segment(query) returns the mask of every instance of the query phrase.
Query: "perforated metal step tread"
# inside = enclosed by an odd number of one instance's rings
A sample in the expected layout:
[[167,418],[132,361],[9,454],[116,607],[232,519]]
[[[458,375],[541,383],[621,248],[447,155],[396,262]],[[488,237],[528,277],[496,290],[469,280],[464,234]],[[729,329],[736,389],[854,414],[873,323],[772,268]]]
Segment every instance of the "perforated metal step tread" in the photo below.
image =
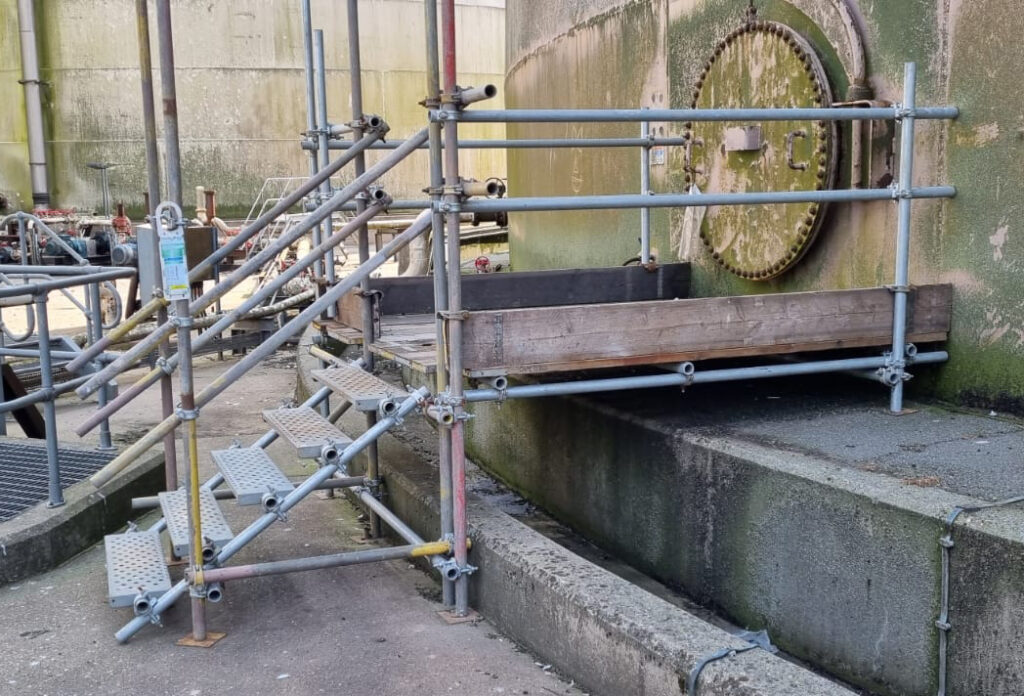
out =
[[112,607],[131,607],[136,597],[141,594],[154,600],[172,588],[159,535],[154,532],[129,532],[105,536],[105,548],[109,602]]
[[295,488],[264,451],[258,448],[232,448],[210,452],[215,463],[235,495],[239,505],[260,505],[265,494],[272,493],[280,499]]
[[[188,528],[187,493],[183,488],[172,492],[160,492],[158,496],[174,551],[178,556],[187,557],[191,546]],[[204,541],[210,541],[217,549],[232,539],[233,535],[212,492],[201,488],[199,497],[202,532]]]
[[313,377],[353,404],[358,411],[376,411],[382,400],[389,399],[400,402],[409,396],[407,392],[357,367],[345,365],[311,371]]
[[295,408],[286,408],[263,411],[263,418],[280,436],[294,446],[300,458],[318,458],[326,445],[332,444],[341,449],[351,444],[352,440],[326,419],[310,407],[300,406]]

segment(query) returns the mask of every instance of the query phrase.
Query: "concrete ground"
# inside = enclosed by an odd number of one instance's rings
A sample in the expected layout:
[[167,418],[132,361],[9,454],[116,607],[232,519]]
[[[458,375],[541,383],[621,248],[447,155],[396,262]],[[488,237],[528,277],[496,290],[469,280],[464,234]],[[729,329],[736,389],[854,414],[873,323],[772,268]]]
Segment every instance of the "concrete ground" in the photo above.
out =
[[[437,616],[439,588],[434,578],[403,561],[265,578],[229,584],[224,602],[209,607],[209,629],[229,634],[211,650],[175,646],[175,641],[190,631],[188,605],[177,606],[164,616],[164,627],[147,627],[126,645],[117,645],[112,634],[132,617],[128,610],[107,607],[103,547],[98,544],[57,569],[18,584],[0,588],[0,644],[4,649],[0,679],[0,694],[185,694],[189,696],[211,693],[280,694],[582,694],[508,640],[486,621],[448,626]],[[294,363],[285,353],[254,370],[205,411],[200,418],[201,456],[204,479],[214,471],[207,452],[238,441],[248,445],[267,430],[257,414],[290,399],[294,388]],[[275,524],[236,558],[241,563],[367,547],[358,511],[340,496],[330,500],[310,499],[289,513],[287,522]],[[158,421],[157,394],[151,390],[113,420],[114,440],[132,440]],[[92,410],[93,404],[63,399],[59,409],[61,428],[69,442],[79,440],[69,431]],[[235,533],[258,515],[257,509],[226,501],[222,506]],[[311,471],[294,459],[286,444],[273,444],[268,451],[291,476]],[[212,356],[198,363],[196,388],[201,388],[224,369]],[[143,527],[158,518],[153,511],[143,517]],[[135,371],[121,385],[142,373]]]

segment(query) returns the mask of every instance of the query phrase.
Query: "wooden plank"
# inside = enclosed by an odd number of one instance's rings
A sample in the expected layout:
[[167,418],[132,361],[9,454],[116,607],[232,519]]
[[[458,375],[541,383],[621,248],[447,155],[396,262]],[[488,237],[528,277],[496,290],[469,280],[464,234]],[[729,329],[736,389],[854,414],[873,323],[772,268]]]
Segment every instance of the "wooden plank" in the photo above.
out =
[[[30,404],[12,412],[15,418],[27,438],[42,439],[46,438],[45,429],[45,422],[36,405]],[[27,391],[10,364],[4,363],[0,366],[0,379],[2,379],[4,400],[11,401],[27,395]],[[5,416],[1,413],[0,418]]]
[[[496,309],[647,301],[684,298],[689,294],[690,266],[685,263],[659,265],[653,272],[638,266],[466,275],[462,276],[464,309],[471,311]],[[380,292],[379,308],[383,316],[405,314],[434,314],[433,283],[431,276],[373,278],[370,282],[371,291]],[[353,291],[339,301],[339,320],[355,329],[362,326],[360,297]]]
[[[763,355],[885,345],[891,342],[892,294],[885,288],[861,289],[617,304],[607,304],[472,312],[464,323],[463,349],[466,372],[474,377],[495,374],[525,374],[718,358]],[[910,297],[909,341],[926,342],[945,340],[949,332],[953,288],[949,284],[916,287]]]

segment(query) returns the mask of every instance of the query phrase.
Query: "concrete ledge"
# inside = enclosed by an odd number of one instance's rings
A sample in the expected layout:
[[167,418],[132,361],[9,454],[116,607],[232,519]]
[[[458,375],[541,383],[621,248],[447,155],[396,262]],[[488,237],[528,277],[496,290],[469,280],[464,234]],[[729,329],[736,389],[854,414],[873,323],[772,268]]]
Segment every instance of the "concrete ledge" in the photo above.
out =
[[[742,647],[744,642],[576,555],[480,499],[470,495],[469,512],[474,547],[469,561],[480,568],[471,581],[472,605],[507,634],[596,694],[611,696],[630,694],[677,696],[685,693],[686,676],[699,659],[726,646]],[[701,674],[699,696],[849,696],[853,692],[782,659],[757,649],[710,664]],[[426,539],[438,536],[436,461],[426,462],[434,448],[421,445],[424,433],[383,438],[380,443],[382,476],[386,482],[387,504]],[[308,370],[312,363],[299,354],[299,395],[310,393]],[[341,422],[350,435],[361,431],[362,417],[349,413]]]
[[0,524],[0,585],[14,582],[55,567],[101,540],[103,536],[120,528],[132,517],[131,498],[138,496],[151,495],[163,487],[163,453],[157,452],[143,458],[105,486],[97,490],[87,479],[64,489],[65,505],[57,508],[48,508],[45,503],[41,503]]
[[[983,501],[843,465],[801,452],[685,426],[677,394],[648,394],[646,410],[625,399],[542,399],[476,406],[467,446],[475,460],[530,500],[619,557],[745,627],[767,628],[774,641],[787,651],[843,679],[882,694],[929,696],[937,690],[941,559],[939,543],[946,516],[955,506]],[[951,564],[951,623],[947,693],[1017,696],[1024,681],[1024,656],[1017,648],[1024,640],[1024,509],[1005,507],[959,518]],[[849,438],[871,442],[872,432],[855,432]],[[701,412],[700,401],[689,401],[690,412]],[[809,405],[807,419],[814,421],[814,407]]]

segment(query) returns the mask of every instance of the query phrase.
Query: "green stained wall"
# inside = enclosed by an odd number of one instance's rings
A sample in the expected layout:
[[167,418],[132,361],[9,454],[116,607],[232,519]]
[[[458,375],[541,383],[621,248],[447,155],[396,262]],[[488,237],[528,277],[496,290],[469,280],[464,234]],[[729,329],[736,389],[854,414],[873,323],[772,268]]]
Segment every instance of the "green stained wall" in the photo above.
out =
[[[222,216],[245,215],[266,177],[308,175],[308,155],[298,148],[299,133],[306,129],[301,12],[298,0],[240,0],[229,2],[182,0],[172,3],[175,32],[176,81],[186,206],[192,205],[195,185],[216,188]],[[51,186],[55,206],[97,208],[100,200],[99,175],[84,166],[89,161],[119,162],[111,171],[111,194],[140,210],[145,178],[134,0],[81,0],[37,3],[36,16],[42,78],[51,85],[43,92]],[[359,3],[364,81],[364,111],[383,115],[392,127],[391,138],[406,137],[425,125],[425,112],[417,103],[425,95],[423,3],[413,0],[382,0]],[[21,85],[16,0],[0,1],[0,191],[30,202]],[[461,84],[501,83],[504,66],[504,0],[458,0],[456,13],[461,33],[458,47]],[[350,121],[347,29],[343,2],[313,0],[314,27],[324,29],[328,72],[328,113],[332,122]],[[427,183],[426,156],[419,154],[390,173],[385,183],[395,197],[415,197]],[[478,150],[463,157],[464,172],[479,178],[505,175],[504,153]],[[155,5],[149,5],[159,130],[160,90]],[[502,126],[482,126],[475,133],[502,136]]]
[[[1024,16],[1015,0],[940,3],[933,0],[860,0],[853,4],[863,26],[871,86],[877,98],[900,101],[904,61],[918,63],[918,104],[957,104],[963,113],[956,123],[918,122],[915,181],[919,185],[952,183],[959,189],[956,200],[914,202],[911,279],[915,283],[950,282],[956,287],[950,362],[941,368],[921,371],[915,388],[951,401],[1022,413],[1024,409],[1024,289],[1021,279],[1024,238],[1021,222],[1024,134],[1024,93],[1016,87],[1024,62]],[[517,0],[508,4],[508,107],[689,107],[695,81],[718,41],[741,23],[747,0],[578,0],[568,3]],[[704,296],[872,286],[892,283],[896,210],[891,203],[833,205],[814,247],[794,269],[769,282],[744,281],[718,268],[699,244],[692,246],[693,295]],[[515,270],[618,264],[636,253],[640,219],[637,211],[517,214],[511,221],[511,262]],[[515,196],[634,192],[639,189],[639,153],[622,150],[517,151],[509,154],[509,188]],[[826,66],[837,98],[844,98],[850,79],[850,44],[834,2],[810,0],[757,0],[758,17],[787,23],[810,39]],[[634,124],[579,126],[524,124],[509,127],[511,137],[636,135]],[[653,246],[660,261],[678,260],[682,210],[653,213]],[[872,185],[881,185],[894,173],[886,155],[893,142],[885,125],[879,124],[870,143],[867,175]],[[666,164],[651,170],[655,192],[682,192],[682,151],[670,149]],[[849,150],[844,146],[840,167],[841,186],[850,185]],[[680,133],[673,124],[656,124],[666,135]],[[841,135],[848,146],[848,126]]]

